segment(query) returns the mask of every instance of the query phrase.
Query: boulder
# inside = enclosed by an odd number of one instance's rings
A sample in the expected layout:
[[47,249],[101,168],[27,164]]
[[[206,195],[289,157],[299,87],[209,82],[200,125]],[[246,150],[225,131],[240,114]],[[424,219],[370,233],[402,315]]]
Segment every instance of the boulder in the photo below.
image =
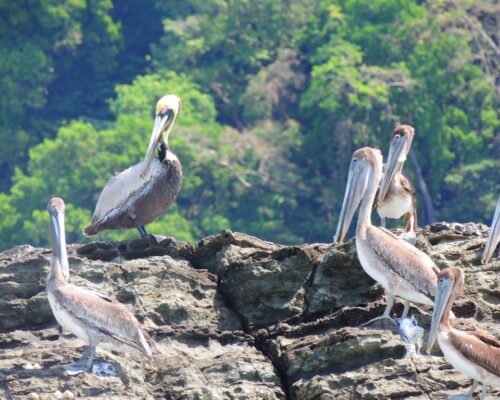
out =
[[[170,238],[155,236],[116,243],[98,242],[68,246],[71,283],[104,293],[126,305],[155,340],[157,356],[152,362],[138,354],[98,348],[96,362],[113,376],[102,376],[101,370],[69,377],[60,365],[76,361],[86,344],[69,333],[60,331],[48,304],[45,288],[51,253],[48,249],[20,246],[0,253],[0,398],[39,399],[85,398],[106,399],[136,398],[147,399],[415,399],[443,398],[468,391],[471,381],[447,363],[436,345],[432,355],[411,355],[395,324],[387,321],[360,328],[360,324],[382,313],[385,306],[383,289],[364,272],[358,261],[353,240],[341,245],[321,244],[285,246],[264,241],[245,234],[227,230],[201,240],[196,246]],[[430,255],[440,269],[453,265],[461,266],[466,274],[466,285],[453,310],[456,318],[452,323],[459,329],[484,329],[500,338],[500,259],[494,258],[487,266],[479,263],[488,229],[483,225],[440,222],[426,227],[418,235],[417,246]],[[410,312],[424,329],[428,329],[431,311],[429,307],[412,305]],[[490,388],[486,398],[491,400],[500,396],[500,388]],[[402,313],[402,303],[398,299],[392,312],[395,317]]]

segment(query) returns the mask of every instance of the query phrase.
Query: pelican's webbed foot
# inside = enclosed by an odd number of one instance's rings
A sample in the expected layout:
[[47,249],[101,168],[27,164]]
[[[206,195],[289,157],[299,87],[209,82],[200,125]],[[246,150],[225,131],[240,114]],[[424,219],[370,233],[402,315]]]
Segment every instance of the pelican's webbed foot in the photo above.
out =
[[360,325],[359,327],[363,327],[368,325],[378,320],[388,319],[392,321],[396,326],[397,324],[395,320],[390,317],[390,312],[394,304],[395,298],[395,297],[392,293],[388,292],[387,301],[386,307],[384,312],[383,315],[372,319],[365,323]]
[[79,360],[73,363],[67,364],[62,366],[67,372],[70,375],[75,375],[84,372],[90,371],[92,367],[93,361],[95,355],[96,345],[89,345],[82,356]]

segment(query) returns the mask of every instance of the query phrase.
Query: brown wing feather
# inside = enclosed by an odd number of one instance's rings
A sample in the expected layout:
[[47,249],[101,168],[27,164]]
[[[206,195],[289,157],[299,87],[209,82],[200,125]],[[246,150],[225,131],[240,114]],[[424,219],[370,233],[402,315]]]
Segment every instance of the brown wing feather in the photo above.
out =
[[478,331],[464,332],[454,329],[449,332],[449,337],[452,345],[466,358],[486,370],[500,377],[500,343],[497,339],[485,332]]
[[402,174],[400,174],[401,179],[400,180],[401,185],[404,190],[409,194],[413,196],[415,195],[415,190],[411,183],[410,182],[407,177],[406,177]]
[[81,318],[74,316],[80,323],[88,328],[94,329],[102,334],[109,336],[118,342],[134,348],[146,354],[148,354],[143,347],[139,343],[117,334],[101,326],[92,323],[91,321]]
[[59,301],[70,314],[81,321],[85,321],[87,326],[91,326],[102,333],[105,333],[111,336],[116,340],[131,346],[147,353],[141,344],[138,331],[142,330],[142,326],[128,309],[123,305],[108,298],[98,296],[89,293],[86,289],[82,290],[77,286],[66,284],[55,293]]
[[495,337],[484,331],[471,331],[467,333],[474,335],[475,336],[483,342],[487,344],[496,348],[500,349],[500,340],[496,339]]
[[384,230],[371,226],[367,228],[366,235],[368,241],[371,249],[388,270],[392,270],[395,273],[400,276],[417,290],[431,299],[434,299],[437,282],[437,268],[429,256],[405,241],[391,233],[390,234]]

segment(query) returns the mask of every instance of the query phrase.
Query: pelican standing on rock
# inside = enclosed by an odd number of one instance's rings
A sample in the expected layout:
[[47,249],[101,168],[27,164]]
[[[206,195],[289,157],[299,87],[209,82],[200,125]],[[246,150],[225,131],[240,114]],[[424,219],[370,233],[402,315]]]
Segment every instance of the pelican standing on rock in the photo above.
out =
[[343,242],[354,214],[361,201],[361,205],[356,230],[356,246],[358,257],[363,268],[371,277],[382,285],[388,294],[387,306],[382,316],[374,319],[390,318],[390,312],[394,303],[395,296],[405,299],[403,318],[407,316],[409,309],[409,301],[420,303],[432,306],[437,282],[437,275],[439,271],[429,256],[384,228],[377,228],[371,224],[372,205],[375,197],[378,185],[382,177],[382,156],[379,150],[367,147],[355,151],[352,157],[344,200],[335,238],[335,242]]
[[475,331],[463,332],[453,328],[450,322],[450,314],[453,303],[464,284],[464,274],[461,268],[451,267],[444,270],[439,274],[437,290],[431,325],[427,350],[429,354],[437,338],[440,347],[447,361],[461,372],[473,379],[473,384],[466,398],[471,399],[478,382],[482,382],[483,386],[480,400],[485,399],[487,385],[500,386],[500,341],[483,331]]
[[416,196],[414,188],[406,177],[401,172],[405,161],[409,152],[414,135],[414,128],[408,125],[399,125],[393,131],[387,163],[377,199],[376,208],[381,220],[382,227],[386,226],[385,218],[389,218],[398,219],[404,216],[407,234],[402,237],[414,244],[416,240],[417,216]]
[[82,340],[87,342],[88,346],[81,359],[63,367],[71,374],[87,371],[91,369],[97,345],[101,343],[107,343],[120,348],[136,349],[152,359],[153,355],[142,326],[128,309],[123,305],[103,295],[65,282],[62,272],[62,265],[68,265],[65,246],[65,235],[64,218],[65,204],[61,198],[52,198],[47,206],[51,221],[50,231],[53,253],[51,260],[51,266],[46,285],[49,302],[53,313],[59,324]]
[[[181,110],[181,99],[174,95],[168,95],[161,98],[157,103],[155,121],[150,141],[144,161],[135,165],[116,175],[109,180],[100,195],[93,216],[91,225],[84,229],[84,235],[94,235],[105,229],[120,229],[136,227],[142,237],[148,236],[144,226],[159,217],[174,201],[181,188],[183,179],[182,166],[176,155],[169,150],[168,138],[175,121]],[[158,143],[158,157],[153,158],[155,148]]]
[[488,238],[485,247],[482,257],[482,263],[488,263],[490,259],[494,253],[497,246],[500,240],[500,197],[499,197],[491,226],[489,232]]

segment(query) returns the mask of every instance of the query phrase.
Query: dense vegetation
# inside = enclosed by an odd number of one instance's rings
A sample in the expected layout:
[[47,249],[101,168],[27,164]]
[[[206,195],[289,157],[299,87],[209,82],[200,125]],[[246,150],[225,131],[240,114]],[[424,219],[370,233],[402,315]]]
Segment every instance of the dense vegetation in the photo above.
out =
[[[186,179],[179,199],[164,217],[149,226],[150,231],[192,241],[227,227],[279,242],[331,241],[343,195],[349,159],[354,149],[364,145],[379,147],[387,154],[390,134],[396,123],[409,123],[416,127],[412,161],[404,168],[418,190],[421,222],[437,219],[489,222],[500,190],[500,36],[500,4],[486,0],[189,0],[119,0],[0,0],[0,89],[0,157],[0,235],[3,249],[19,243],[46,244],[47,230],[45,207],[50,196],[60,195],[68,202],[67,223],[69,241],[83,241],[81,229],[89,223],[97,197],[108,178],[115,172],[142,160],[147,146],[155,103],[163,94],[174,93],[183,99],[183,111],[171,137],[171,146],[183,163]],[[101,239],[117,239],[137,234],[133,231],[102,233]]]

